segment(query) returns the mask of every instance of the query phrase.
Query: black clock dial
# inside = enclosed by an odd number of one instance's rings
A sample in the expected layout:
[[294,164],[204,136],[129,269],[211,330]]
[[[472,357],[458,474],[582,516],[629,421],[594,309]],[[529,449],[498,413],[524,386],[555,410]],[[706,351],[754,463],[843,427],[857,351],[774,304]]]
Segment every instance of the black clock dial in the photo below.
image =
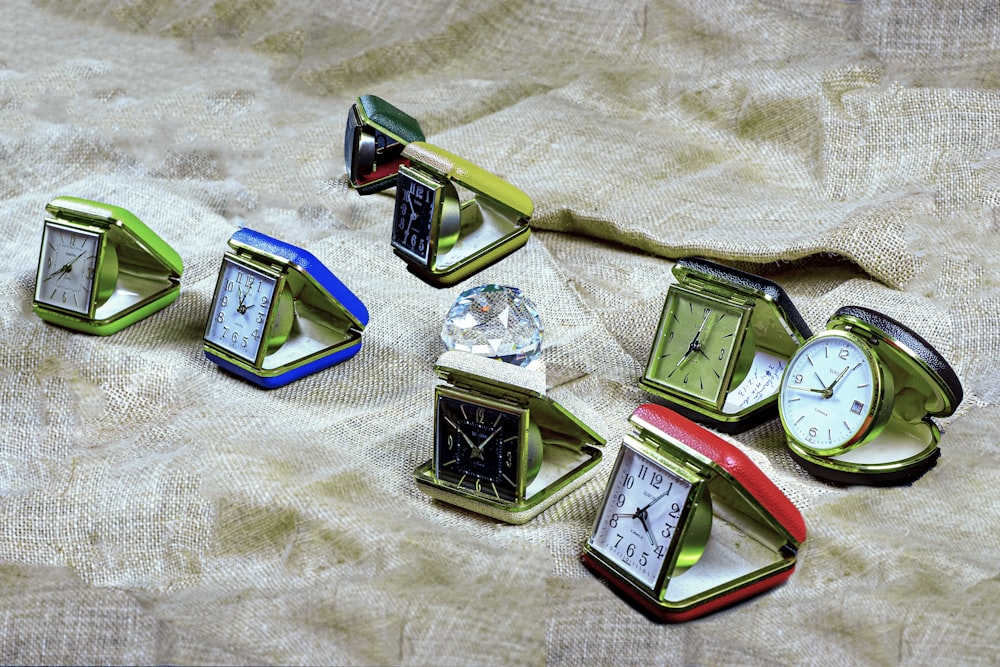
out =
[[435,472],[439,479],[476,492],[495,500],[514,501],[518,494],[519,447],[521,440],[522,413],[486,406],[445,395],[439,395],[437,406],[437,422],[434,458]]
[[426,184],[414,178],[401,169],[398,175],[392,237],[392,245],[425,264],[429,262],[436,199],[437,187]]

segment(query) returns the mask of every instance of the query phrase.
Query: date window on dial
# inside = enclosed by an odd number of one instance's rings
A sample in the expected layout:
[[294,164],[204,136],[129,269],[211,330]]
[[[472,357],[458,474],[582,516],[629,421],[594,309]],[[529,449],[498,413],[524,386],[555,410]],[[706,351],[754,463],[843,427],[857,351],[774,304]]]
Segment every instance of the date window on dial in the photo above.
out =
[[864,404],[856,400],[854,400],[850,409],[854,414],[861,415],[864,409]]

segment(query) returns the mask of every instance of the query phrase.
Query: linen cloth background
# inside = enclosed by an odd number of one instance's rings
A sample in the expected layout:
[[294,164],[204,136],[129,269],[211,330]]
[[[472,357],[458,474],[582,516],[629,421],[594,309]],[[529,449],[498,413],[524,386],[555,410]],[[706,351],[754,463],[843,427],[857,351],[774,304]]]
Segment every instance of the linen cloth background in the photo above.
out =
[[[0,217],[4,222],[0,307],[0,663],[609,664],[988,664],[997,660],[1000,587],[996,418],[1000,383],[1000,12],[995,2],[771,1],[323,1],[9,0],[3,6],[0,54]],[[789,460],[777,419],[733,438],[800,508],[810,529],[790,582],[742,605],[681,626],[653,625],[592,576],[578,560],[631,411],[650,398],[637,387],[677,257],[705,255],[782,283],[815,331],[842,304],[866,304],[901,320],[938,347],[962,379],[967,396],[956,415],[943,421],[940,463],[914,485],[887,489],[831,486],[812,477]],[[552,393],[589,405],[594,427],[609,439],[600,471],[587,485],[523,527],[502,525],[430,500],[416,489],[410,473],[430,456],[434,373],[442,318],[461,289],[488,282],[518,285],[538,304],[545,326],[546,381]],[[392,194],[361,197],[346,187],[341,145],[347,108],[364,92],[380,95],[419,119],[429,139],[522,187],[536,204],[528,246],[457,287],[437,290],[412,277],[389,249]],[[269,393],[227,375],[202,357],[201,337],[225,242],[241,223],[312,251],[366,303],[372,316],[360,355],[343,364]],[[34,317],[30,307],[45,202],[63,194],[121,205],[155,229],[185,259],[182,293],[174,306],[105,339],[61,330]]]

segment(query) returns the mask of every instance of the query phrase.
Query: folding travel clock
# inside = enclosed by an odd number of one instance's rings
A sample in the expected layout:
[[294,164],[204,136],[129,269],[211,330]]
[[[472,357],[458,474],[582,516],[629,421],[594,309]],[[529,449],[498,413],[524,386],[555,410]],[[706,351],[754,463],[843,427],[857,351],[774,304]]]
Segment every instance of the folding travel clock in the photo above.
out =
[[613,588],[654,620],[676,622],[705,615],[771,588],[789,579],[795,567],[798,549],[806,538],[806,528],[799,510],[741,450],[709,430],[661,405],[645,404],[636,409],[629,419],[635,430],[625,436],[590,535],[583,548],[582,561]]
[[678,261],[673,269],[677,282],[669,287],[644,375],[639,383],[643,389],[663,399],[678,412],[725,432],[741,431],[775,415],[780,379],[787,362],[811,332],[785,291],[772,281],[701,258],[686,258]]
[[43,320],[70,329],[98,335],[112,334],[166,307],[178,297],[183,266],[180,256],[162,239],[134,215],[121,207],[73,197],[58,197],[46,205],[49,215],[44,222],[32,308]]
[[530,236],[529,220],[533,212],[533,202],[523,191],[479,167],[438,147],[422,142],[412,142],[401,153],[411,164],[399,167],[391,242],[394,252],[406,262],[409,269],[424,281],[436,286],[452,285],[498,261],[525,244]]
[[374,95],[359,96],[349,110],[346,125],[344,144],[345,164],[351,186],[363,195],[374,193],[395,186],[398,167],[409,162],[401,154],[404,147],[411,142],[424,140],[424,135],[417,121],[407,114],[383,99]]
[[440,355],[434,371],[449,384],[436,387],[434,398],[434,430],[432,458],[413,472],[418,488],[433,498],[512,524],[524,524],[583,484],[595,472],[605,440],[571,410],[545,393],[544,374],[463,351],[450,351]]
[[781,420],[792,457],[814,475],[840,483],[880,485],[911,482],[933,466],[939,456],[940,431],[932,418],[952,415],[964,397],[961,383],[950,365],[927,341],[901,323],[881,313],[861,306],[844,306],[827,321],[827,329],[806,341],[789,363],[782,379],[779,403]]
[[232,249],[224,254],[204,335],[204,352],[206,357],[228,371],[265,388],[275,388],[348,359],[359,351],[368,316],[366,307],[337,277],[308,251],[247,228],[241,228],[228,241]]

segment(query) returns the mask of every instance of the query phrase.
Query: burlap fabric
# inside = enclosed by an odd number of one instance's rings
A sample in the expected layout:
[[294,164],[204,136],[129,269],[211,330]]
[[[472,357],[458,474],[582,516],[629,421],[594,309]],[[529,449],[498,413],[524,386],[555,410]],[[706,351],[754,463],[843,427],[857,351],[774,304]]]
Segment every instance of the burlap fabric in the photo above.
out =
[[[1000,591],[996,403],[1000,395],[1000,241],[1000,12],[993,0],[744,2],[328,2],[101,0],[5,2],[0,71],[0,213],[5,232],[0,309],[0,663],[603,664],[987,664],[996,661]],[[648,397],[637,388],[676,257],[703,254],[782,283],[815,330],[842,304],[866,304],[905,322],[939,348],[963,381],[967,397],[956,415],[944,421],[939,465],[909,488],[834,487],[809,476],[788,457],[777,420],[734,439],[802,509],[810,532],[790,582],[741,606],[678,627],[651,624],[588,572],[578,559],[630,412]],[[545,358],[549,391],[589,405],[608,444],[600,472],[588,484],[525,526],[504,526],[430,500],[416,489],[410,474],[430,456],[432,399],[441,320],[461,288],[488,282],[517,285],[537,303],[546,327]],[[419,119],[429,140],[512,181],[535,200],[534,233],[527,247],[462,285],[437,291],[411,276],[389,248],[391,196],[360,197],[345,186],[342,139],[348,105],[364,92],[380,95]],[[372,313],[361,354],[341,365],[269,393],[227,375],[203,358],[200,341],[222,252],[240,223],[309,249],[361,297]],[[107,339],[72,333],[41,323],[30,307],[44,204],[59,194],[110,202],[131,210],[175,247],[186,262],[181,297],[169,308]]]

